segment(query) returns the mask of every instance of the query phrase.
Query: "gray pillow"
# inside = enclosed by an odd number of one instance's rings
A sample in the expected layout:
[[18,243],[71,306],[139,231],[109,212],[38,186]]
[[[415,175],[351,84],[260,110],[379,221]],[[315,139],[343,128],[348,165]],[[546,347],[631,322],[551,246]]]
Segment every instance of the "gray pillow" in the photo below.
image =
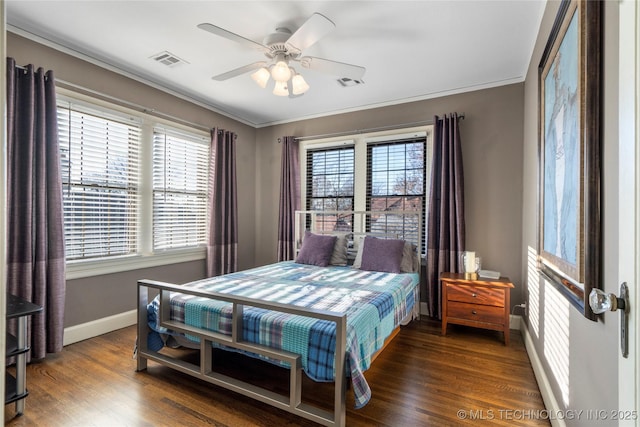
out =
[[370,236],[366,236],[363,242],[361,270],[397,273],[401,272],[400,268],[405,244],[404,240],[386,239],[380,239]]
[[348,262],[347,253],[348,234],[347,233],[343,234],[336,234],[337,239],[336,239],[332,254],[330,261],[330,265],[342,266],[346,266]]
[[302,246],[295,261],[297,263],[313,265],[325,267],[329,264],[335,244],[336,236],[322,235],[314,234],[306,230],[302,245]]
[[361,269],[362,256],[364,241],[365,236],[363,235],[356,235],[358,236],[354,236],[354,243],[357,249],[356,255],[355,259],[353,263],[353,268]]

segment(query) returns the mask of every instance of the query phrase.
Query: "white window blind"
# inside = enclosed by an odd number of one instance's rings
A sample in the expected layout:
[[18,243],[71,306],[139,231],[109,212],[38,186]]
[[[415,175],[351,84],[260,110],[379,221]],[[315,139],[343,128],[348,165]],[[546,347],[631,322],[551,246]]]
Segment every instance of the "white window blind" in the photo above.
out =
[[91,109],[60,100],[57,111],[62,166],[66,259],[71,260],[132,254],[137,252],[137,224],[139,200],[139,151],[141,130],[139,124],[129,118]]
[[202,137],[163,128],[155,128],[153,142],[153,250],[161,250],[194,247],[206,244],[207,226],[207,196],[209,153],[209,141]]

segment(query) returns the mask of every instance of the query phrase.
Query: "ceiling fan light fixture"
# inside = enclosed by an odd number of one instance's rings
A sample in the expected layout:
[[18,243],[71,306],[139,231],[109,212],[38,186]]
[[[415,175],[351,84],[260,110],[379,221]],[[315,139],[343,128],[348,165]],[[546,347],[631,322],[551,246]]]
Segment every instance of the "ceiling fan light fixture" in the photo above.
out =
[[260,87],[265,88],[269,80],[270,74],[269,70],[264,67],[262,67],[259,69],[251,75],[252,78]]
[[291,81],[292,85],[293,93],[295,95],[300,95],[304,93],[310,88],[306,81],[304,80],[303,76],[299,74],[295,74]]
[[260,87],[265,88],[270,84],[270,77],[276,82],[272,93],[278,96],[287,96],[294,98],[306,93],[310,87],[303,77],[297,73],[295,69],[289,66],[289,62],[298,62],[302,68],[310,69],[335,76],[340,76],[339,84],[347,86],[346,82],[357,84],[363,83],[362,78],[365,72],[365,67],[315,57],[303,56],[304,51],[335,28],[335,23],[320,13],[314,13],[301,25],[293,32],[284,27],[278,27],[275,32],[265,37],[262,44],[209,23],[198,24],[198,28],[210,33],[264,53],[268,61],[255,62],[212,77],[216,81],[224,81],[246,73],[252,72],[251,77]]
[[282,81],[276,81],[274,87],[273,94],[279,96],[288,96],[289,94],[287,83],[286,81],[280,82]]
[[277,82],[287,82],[291,77],[291,71],[287,63],[282,55],[278,55],[277,60],[275,64],[271,70],[271,77]]

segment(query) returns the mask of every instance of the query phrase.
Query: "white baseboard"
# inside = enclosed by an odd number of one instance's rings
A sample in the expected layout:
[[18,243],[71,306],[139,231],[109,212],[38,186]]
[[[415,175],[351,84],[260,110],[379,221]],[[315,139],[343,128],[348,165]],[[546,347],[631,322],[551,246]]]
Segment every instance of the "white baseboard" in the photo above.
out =
[[420,312],[421,316],[423,314],[427,315],[426,314],[430,312],[429,311],[428,306],[426,302],[420,302]]
[[[550,383],[540,359],[536,353],[534,344],[525,322],[521,322],[520,330],[522,334],[526,349],[544,402],[546,410],[553,414],[557,414],[562,413],[563,408],[560,407],[551,387]],[[565,421],[559,417],[551,417],[550,422],[553,427],[566,427]]]
[[137,323],[137,310],[135,309],[130,311],[106,317],[82,324],[65,328],[64,333],[63,345],[65,346],[123,328]]
[[509,318],[509,325],[510,329],[521,330],[522,320],[522,316],[518,315],[510,315]]

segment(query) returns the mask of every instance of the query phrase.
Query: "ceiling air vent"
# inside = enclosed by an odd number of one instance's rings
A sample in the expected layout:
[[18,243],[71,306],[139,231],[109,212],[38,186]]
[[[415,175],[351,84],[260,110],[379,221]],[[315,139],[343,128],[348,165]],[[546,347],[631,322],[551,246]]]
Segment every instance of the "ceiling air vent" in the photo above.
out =
[[345,77],[337,80],[340,85],[344,87],[350,87],[358,85],[364,84],[364,80],[353,79]]
[[151,58],[159,63],[171,67],[175,67],[182,64],[187,64],[187,62],[181,59],[175,55],[167,51],[165,51],[152,56]]

